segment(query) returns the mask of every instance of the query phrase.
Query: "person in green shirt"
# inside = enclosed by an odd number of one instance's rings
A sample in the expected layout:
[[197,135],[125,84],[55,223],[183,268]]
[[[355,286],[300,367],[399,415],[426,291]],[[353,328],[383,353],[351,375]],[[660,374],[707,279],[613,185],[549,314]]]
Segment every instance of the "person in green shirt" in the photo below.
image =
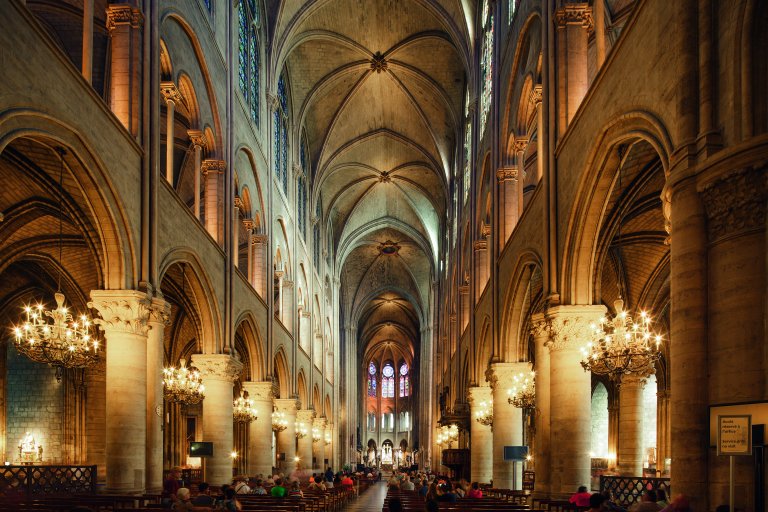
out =
[[282,498],[286,496],[287,492],[286,488],[282,484],[282,479],[278,478],[275,482],[275,485],[272,487],[270,492],[271,496],[276,497]]

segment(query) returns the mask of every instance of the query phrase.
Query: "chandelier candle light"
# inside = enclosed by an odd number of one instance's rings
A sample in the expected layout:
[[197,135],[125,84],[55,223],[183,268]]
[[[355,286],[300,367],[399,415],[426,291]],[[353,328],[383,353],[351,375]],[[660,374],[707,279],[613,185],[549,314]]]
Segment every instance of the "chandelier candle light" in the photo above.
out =
[[480,404],[480,409],[475,412],[475,418],[477,422],[483,425],[492,427],[493,423],[493,410],[492,403],[482,401]]
[[276,433],[282,432],[287,429],[288,424],[286,419],[285,414],[279,411],[274,411],[272,414],[272,430]]
[[312,441],[313,443],[317,443],[320,441],[321,437],[319,430],[320,429],[314,428],[312,430]]
[[189,405],[201,402],[205,397],[204,393],[205,389],[200,375],[198,371],[192,367],[186,368],[186,359],[181,359],[179,368],[170,367],[163,370],[164,397],[166,401],[172,402],[176,402]]
[[295,435],[297,439],[302,439],[306,437],[308,433],[307,427],[302,423],[296,423],[295,426]]
[[245,396],[245,391],[241,389],[240,395],[233,403],[233,417],[235,422],[240,423],[248,423],[258,419],[257,411],[254,407],[254,402]]
[[508,392],[508,403],[512,405],[516,408],[527,410],[535,409],[535,372],[531,371],[530,373],[519,373],[513,377],[513,387]]

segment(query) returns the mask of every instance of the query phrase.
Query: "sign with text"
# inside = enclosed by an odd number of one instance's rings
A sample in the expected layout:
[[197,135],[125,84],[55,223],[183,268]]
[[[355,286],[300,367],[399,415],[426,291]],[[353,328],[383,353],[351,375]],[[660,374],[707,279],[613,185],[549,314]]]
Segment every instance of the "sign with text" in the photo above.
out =
[[720,415],[717,417],[718,421],[717,455],[735,456],[736,455],[752,455],[751,420],[751,415]]

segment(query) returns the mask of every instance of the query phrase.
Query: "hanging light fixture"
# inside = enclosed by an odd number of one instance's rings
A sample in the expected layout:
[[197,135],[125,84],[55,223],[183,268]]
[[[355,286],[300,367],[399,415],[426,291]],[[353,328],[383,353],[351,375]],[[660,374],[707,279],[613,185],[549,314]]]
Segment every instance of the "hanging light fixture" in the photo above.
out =
[[306,437],[308,433],[307,427],[303,423],[299,422],[298,421],[295,425],[295,435],[297,439],[302,439]]
[[202,379],[197,369],[186,367],[186,359],[181,359],[178,368],[170,367],[163,369],[164,397],[166,401],[182,403],[187,405],[196,404],[202,401],[205,397],[204,393],[205,389],[202,383]]
[[331,444],[331,435],[328,433],[326,433],[324,439],[324,444],[327,446]]
[[475,413],[475,418],[477,422],[483,425],[492,427],[493,423],[493,406],[491,402],[481,401],[479,409]]
[[313,428],[311,434],[312,432],[312,440],[313,444],[318,443],[321,439],[321,435],[319,429],[315,428]]
[[[612,318],[602,318],[597,322],[590,325],[590,338],[581,350],[582,356],[581,364],[585,371],[607,376],[619,382],[624,374],[651,375],[655,370],[655,364],[660,358],[661,336],[652,332],[652,319],[644,310],[634,317],[624,309],[624,302],[620,293],[618,299],[613,302],[616,315]],[[619,218],[617,239],[618,266],[622,269],[621,258],[621,233],[623,218]],[[622,149],[619,149],[618,189],[622,191]]]
[[535,372],[532,371],[528,373],[519,373],[513,377],[513,387],[508,392],[508,403],[512,405],[516,408],[527,410],[531,410],[535,409]]
[[281,432],[287,429],[288,424],[284,413],[279,411],[274,411],[272,414],[272,430],[276,433]]
[[56,308],[52,310],[46,310],[43,304],[24,306],[25,319],[13,328],[16,349],[21,353],[33,361],[51,365],[56,369],[56,379],[60,380],[64,369],[76,368],[81,369],[92,367],[98,360],[99,340],[91,332],[93,322],[87,314],[73,315],[66,306],[65,297],[61,290],[61,282],[63,262],[63,175],[65,149],[56,147],[60,162],[58,197],[59,233],[58,242],[58,273],[57,290],[55,294]]
[[258,419],[258,415],[257,411],[254,407],[254,401],[246,397],[245,391],[241,388],[240,395],[233,403],[233,417],[235,422],[245,424]]

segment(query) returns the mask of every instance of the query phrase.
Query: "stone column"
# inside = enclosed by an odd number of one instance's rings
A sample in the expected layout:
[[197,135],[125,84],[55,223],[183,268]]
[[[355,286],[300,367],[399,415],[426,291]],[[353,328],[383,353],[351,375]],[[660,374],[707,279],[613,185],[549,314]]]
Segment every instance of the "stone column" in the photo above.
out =
[[250,422],[248,429],[249,434],[248,451],[248,475],[255,475],[259,474],[268,475],[272,470],[272,434],[273,386],[272,382],[266,382],[244,382],[243,386],[253,403],[257,413],[257,419]]
[[253,284],[256,291],[266,302],[267,284],[266,278],[267,274],[267,266],[266,255],[268,244],[268,239],[266,235],[261,234],[257,234],[252,236],[254,262],[253,263]]
[[89,307],[97,310],[101,318],[93,320],[104,333],[106,341],[106,455],[107,489],[117,492],[142,492],[145,486],[147,425],[147,334],[151,302],[146,293],[133,290],[93,290]]
[[200,372],[205,390],[205,398],[203,402],[203,440],[214,443],[214,456],[206,459],[205,464],[205,478],[207,482],[215,482],[222,483],[231,481],[233,464],[230,455],[234,448],[233,427],[233,382],[239,377],[244,364],[227,354],[194,354],[191,361]]
[[281,270],[274,270],[274,276],[277,280],[277,295],[275,309],[277,313],[277,318],[285,325],[284,319],[283,302],[283,285],[284,281],[285,271]]
[[202,173],[205,183],[205,200],[204,205],[205,225],[208,232],[217,242],[220,242],[221,229],[220,231],[221,219],[219,213],[220,209],[219,184],[219,176],[223,174],[226,168],[226,163],[221,160],[205,159],[202,164]]
[[617,459],[619,473],[623,476],[641,477],[643,466],[643,448],[642,444],[643,434],[643,392],[646,382],[645,376],[631,375],[624,375],[619,386],[619,439]]
[[609,458],[608,465],[611,470],[616,471],[618,447],[619,433],[619,401],[617,396],[618,392],[614,386],[609,390],[608,399],[608,444]]
[[313,468],[312,459],[312,438],[311,431],[314,420],[314,410],[310,409],[298,410],[296,417],[297,424],[303,426],[306,430],[306,436],[302,438],[298,439],[297,454],[299,458],[299,466],[309,471]]
[[493,434],[491,426],[482,425],[474,419],[476,412],[485,408],[483,404],[492,404],[492,391],[490,386],[476,386],[468,388],[468,399],[470,406],[470,417],[472,422],[470,429],[471,437],[470,446],[470,476],[471,480],[483,483],[489,483],[493,477]]
[[535,345],[536,374],[535,380],[536,407],[534,420],[536,441],[533,457],[536,478],[535,487],[535,495],[541,497],[548,496],[550,489],[551,440],[550,429],[551,410],[550,405],[550,382],[551,378],[550,355],[547,345],[549,341],[549,325],[543,314],[537,313],[532,316],[532,333]]
[[146,386],[147,392],[146,412],[147,416],[147,432],[146,455],[147,467],[145,487],[147,491],[156,491],[162,489],[163,475],[163,385],[162,373],[164,360],[164,329],[169,324],[171,308],[169,303],[161,297],[154,297],[151,302],[151,311],[148,319],[147,360]]
[[188,136],[192,145],[194,153],[194,166],[193,168],[194,174],[193,195],[194,193],[193,208],[193,213],[196,219],[200,220],[201,175],[202,171],[202,152],[205,148],[205,138],[202,132],[198,130],[188,130]]
[[[139,137],[141,118],[141,98],[140,94],[142,82],[141,50],[143,17],[140,10],[126,4],[110,4],[106,10],[106,24],[110,37],[109,91],[110,107],[113,112],[129,132],[135,137]],[[90,83],[91,75],[86,76],[86,65],[90,75],[92,67],[92,48],[87,52],[83,52],[84,75]],[[87,29],[91,38],[89,42],[92,46],[93,28],[93,11],[91,7],[90,14],[84,12],[90,25]],[[85,4],[92,4],[92,0],[86,0]]]
[[588,37],[593,29],[591,7],[585,2],[567,4],[555,11],[554,18],[557,29],[557,41],[556,48],[558,52],[557,80],[558,86],[558,135],[562,136],[568,124],[575,114],[588,88],[587,58],[588,54]]
[[240,212],[243,207],[242,199],[238,196],[235,196],[233,202],[234,205],[232,215],[232,248],[231,246],[233,267],[238,268],[239,266],[239,228]]
[[476,297],[479,298],[488,281],[488,248],[487,239],[483,238],[474,242],[475,258],[476,293]]
[[287,423],[287,428],[283,431],[277,434],[277,454],[285,454],[285,461],[280,461],[278,465],[281,471],[287,474],[295,469],[296,446],[295,429],[295,425],[297,418],[298,403],[296,399],[275,399],[275,410],[282,412]]
[[470,298],[468,281],[464,281],[466,283],[458,287],[459,294],[460,312],[459,310],[460,318],[459,324],[460,336],[465,331],[469,323],[470,309]]
[[82,43],[82,53],[81,66],[82,74],[87,82],[92,83],[93,38],[94,0],[83,0],[83,20]]
[[161,95],[165,98],[167,110],[166,147],[166,179],[171,186],[174,187],[174,157],[175,127],[175,104],[181,101],[182,97],[176,85],[172,82],[161,82]]
[[521,209],[518,203],[519,197],[518,190],[521,186],[518,169],[511,167],[498,169],[496,175],[500,192],[501,201],[500,210],[499,249],[501,250],[511,235],[518,221]]
[[[525,170],[525,153],[529,142],[528,138],[519,137],[515,139],[514,146],[515,156],[517,168],[517,179],[518,185],[515,192],[517,196],[516,201],[518,210],[517,213],[518,218],[521,216],[524,209],[524,191],[527,174]],[[542,159],[537,156],[537,162],[541,162]]]
[[253,280],[253,231],[254,223],[252,219],[248,218],[243,220],[243,224],[246,231],[246,272],[245,272],[247,281],[253,286],[254,281]]
[[663,476],[668,469],[666,464],[666,460],[669,456],[669,390],[659,390],[657,393],[657,469]]
[[313,429],[320,438],[316,440],[313,436],[312,445],[313,471],[324,471],[324,437],[326,418],[322,417],[318,418],[315,418],[313,424]]
[[591,374],[584,371],[580,364],[582,356],[580,350],[590,335],[589,324],[605,315],[605,306],[556,306],[549,309],[546,316],[550,323],[550,375],[551,475],[551,495],[556,498],[567,498],[581,485],[589,486],[591,475]]
[[[334,438],[334,426],[328,422],[325,429],[323,441],[324,447],[324,460],[320,462],[324,470],[326,466],[336,469],[334,466],[333,454]],[[326,445],[326,439],[330,441]],[[325,459],[327,459],[327,464],[324,463]]]
[[493,428],[493,481],[495,488],[522,489],[522,462],[516,463],[504,460],[503,446],[517,446],[523,445],[523,420],[522,409],[516,408],[507,402],[509,397],[508,390],[512,388],[514,376],[520,373],[529,374],[531,370],[531,364],[527,362],[518,362],[514,363],[493,363],[485,376],[492,387],[494,419]]

